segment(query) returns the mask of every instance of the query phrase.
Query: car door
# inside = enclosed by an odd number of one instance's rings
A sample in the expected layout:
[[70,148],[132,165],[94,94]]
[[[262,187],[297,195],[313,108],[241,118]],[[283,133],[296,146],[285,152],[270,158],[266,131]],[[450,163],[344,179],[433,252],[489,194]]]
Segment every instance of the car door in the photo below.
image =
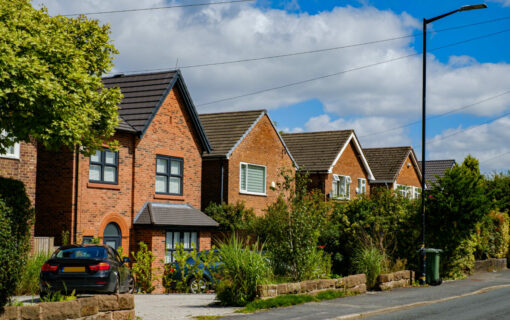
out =
[[124,263],[122,259],[116,250],[113,250],[115,254],[115,257],[116,261],[119,265],[120,284],[122,291],[126,291],[128,290],[129,282],[129,278],[130,272],[128,266]]

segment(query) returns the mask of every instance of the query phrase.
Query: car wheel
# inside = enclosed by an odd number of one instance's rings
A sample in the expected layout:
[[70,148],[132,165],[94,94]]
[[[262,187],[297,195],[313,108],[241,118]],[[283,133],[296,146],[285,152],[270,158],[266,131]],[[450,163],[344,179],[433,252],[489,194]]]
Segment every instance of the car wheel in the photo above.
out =
[[199,293],[203,293],[207,291],[209,287],[209,283],[205,280],[204,279],[200,279],[192,278],[189,282],[190,292],[195,294]]
[[115,280],[115,286],[113,291],[112,294],[119,294],[120,292],[120,282],[118,277],[116,275]]
[[127,293],[132,294],[134,293],[135,289],[135,280],[133,276],[131,276],[129,277],[128,288]]

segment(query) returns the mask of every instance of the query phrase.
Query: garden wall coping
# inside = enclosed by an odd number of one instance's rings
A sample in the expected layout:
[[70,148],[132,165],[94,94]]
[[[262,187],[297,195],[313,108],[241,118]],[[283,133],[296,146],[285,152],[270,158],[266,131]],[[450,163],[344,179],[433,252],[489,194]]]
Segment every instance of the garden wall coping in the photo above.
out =
[[366,278],[365,274],[359,274],[337,279],[326,279],[310,280],[293,283],[270,284],[258,285],[257,288],[257,296],[262,299],[273,297],[286,294],[315,294],[321,291],[332,290],[343,290],[350,293],[362,293],[366,292]]
[[505,258],[498,259],[494,258],[490,258],[492,259],[482,260],[475,260],[474,270],[475,274],[477,272],[487,272],[498,271],[507,269],[507,259]]
[[415,272],[410,270],[403,270],[392,273],[384,274],[380,274],[377,278],[376,289],[385,291],[386,290],[390,290],[394,288],[404,287],[412,285],[415,276]]
[[102,320],[135,320],[135,311],[134,296],[131,294],[121,294],[119,295],[97,295],[90,297],[79,297],[74,300],[59,302],[45,302],[33,305],[21,306],[9,306],[4,308],[4,312],[0,316],[0,320],[55,320],[76,319],[83,320],[87,319]]

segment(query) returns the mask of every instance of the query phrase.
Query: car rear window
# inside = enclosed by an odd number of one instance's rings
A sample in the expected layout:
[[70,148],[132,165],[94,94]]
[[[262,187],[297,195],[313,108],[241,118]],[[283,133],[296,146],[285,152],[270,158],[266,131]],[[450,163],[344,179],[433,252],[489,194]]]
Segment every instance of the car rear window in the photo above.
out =
[[106,251],[104,247],[81,247],[79,248],[73,248],[61,249],[53,254],[52,258],[68,258],[83,259],[106,258]]

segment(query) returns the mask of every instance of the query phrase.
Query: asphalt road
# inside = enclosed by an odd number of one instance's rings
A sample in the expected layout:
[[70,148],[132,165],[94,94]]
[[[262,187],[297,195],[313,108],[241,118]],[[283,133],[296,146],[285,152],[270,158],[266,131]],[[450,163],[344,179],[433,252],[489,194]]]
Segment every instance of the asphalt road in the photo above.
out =
[[[499,319],[510,318],[510,288],[503,288],[492,290],[482,293],[470,295],[474,292],[496,286],[510,286],[510,270],[494,273],[481,273],[464,280],[446,282],[436,287],[423,287],[401,288],[386,292],[375,292],[353,297],[349,297],[315,303],[310,303],[286,308],[282,308],[241,316],[229,316],[228,320],[239,319],[259,319],[263,320],[296,319],[332,319],[354,315],[365,318],[374,319]],[[406,306],[423,302],[433,304],[426,306],[413,307],[406,310],[397,310],[402,306]],[[392,312],[370,317],[374,312],[395,308]],[[443,299],[451,299],[447,302],[437,302]],[[467,296],[452,299],[463,295]]]
[[452,300],[446,302],[434,304],[422,307],[399,311],[371,317],[367,317],[367,319],[376,320],[390,319],[393,320],[416,319],[447,319],[456,320],[503,319],[510,319],[510,288],[505,288],[494,290],[484,293]]

